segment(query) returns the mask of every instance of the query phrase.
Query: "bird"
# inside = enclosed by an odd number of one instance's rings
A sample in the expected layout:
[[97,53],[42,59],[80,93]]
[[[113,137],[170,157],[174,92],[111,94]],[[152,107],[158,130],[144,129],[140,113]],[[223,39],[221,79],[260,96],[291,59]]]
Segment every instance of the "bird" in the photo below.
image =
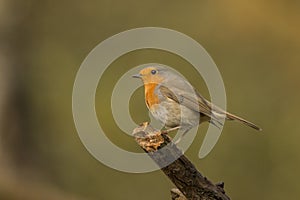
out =
[[230,113],[218,107],[210,102],[201,95],[183,76],[164,66],[156,65],[146,67],[139,71],[139,73],[132,76],[132,77],[141,79],[143,83],[144,87],[145,102],[147,107],[154,118],[162,123],[167,132],[175,130],[181,130],[182,134],[177,141],[178,143],[184,135],[192,128],[204,122],[208,122],[218,127],[223,126],[222,122],[225,120],[235,120],[244,124],[261,132],[262,129],[253,123],[233,114]]

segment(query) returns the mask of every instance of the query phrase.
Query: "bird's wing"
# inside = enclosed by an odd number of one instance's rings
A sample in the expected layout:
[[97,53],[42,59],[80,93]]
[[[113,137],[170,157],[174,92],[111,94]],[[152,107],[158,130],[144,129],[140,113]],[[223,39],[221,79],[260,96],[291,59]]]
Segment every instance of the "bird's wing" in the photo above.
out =
[[190,89],[186,90],[176,87],[171,87],[171,89],[163,85],[159,85],[158,90],[160,91],[161,95],[165,97],[173,100],[181,105],[185,106],[190,109],[200,113],[210,118],[210,122],[219,127],[219,125],[223,126],[222,121],[222,119],[232,120],[236,120],[241,122],[257,130],[263,130],[253,123],[246,120],[242,118],[227,112],[220,108],[214,105],[210,102],[207,100],[192,87]]
[[[187,91],[183,90],[173,87],[170,89],[164,85],[160,85],[158,89],[159,89],[160,93],[165,97],[173,100],[178,103],[187,107],[190,109],[203,114],[207,116],[212,119],[218,120],[218,118],[212,110],[212,104],[208,101],[195,90],[192,88],[190,89],[194,91]],[[213,109],[215,109],[214,105]]]

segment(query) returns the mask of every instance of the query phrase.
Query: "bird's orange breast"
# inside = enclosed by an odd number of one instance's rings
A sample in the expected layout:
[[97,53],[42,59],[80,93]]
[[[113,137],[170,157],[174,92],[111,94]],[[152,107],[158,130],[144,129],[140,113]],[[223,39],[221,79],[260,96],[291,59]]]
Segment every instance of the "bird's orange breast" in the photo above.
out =
[[156,83],[149,83],[144,85],[145,89],[145,100],[148,108],[149,108],[155,104],[158,104],[159,103],[159,99],[157,94],[155,94],[155,89],[157,85]]

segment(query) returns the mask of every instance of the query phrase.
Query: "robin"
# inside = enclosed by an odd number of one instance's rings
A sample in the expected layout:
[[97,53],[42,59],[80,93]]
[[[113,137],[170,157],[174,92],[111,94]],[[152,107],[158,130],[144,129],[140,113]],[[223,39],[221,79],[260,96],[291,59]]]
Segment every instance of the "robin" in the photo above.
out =
[[156,119],[163,123],[165,128],[169,131],[180,129],[183,133],[179,140],[193,127],[203,122],[207,121],[217,126],[223,125],[221,121],[224,119],[229,120],[236,120],[245,124],[257,130],[261,130],[258,126],[242,118],[227,112],[216,106],[207,100],[184,78],[178,74],[162,66],[152,66],[142,69],[137,75],[133,75],[134,78],[139,78],[143,81],[145,96],[145,100],[147,107],[155,119]]

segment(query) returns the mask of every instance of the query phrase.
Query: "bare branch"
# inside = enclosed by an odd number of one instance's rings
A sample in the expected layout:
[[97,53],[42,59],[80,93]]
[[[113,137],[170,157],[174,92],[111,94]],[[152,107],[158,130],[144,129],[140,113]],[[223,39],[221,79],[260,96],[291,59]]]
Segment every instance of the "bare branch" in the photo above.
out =
[[[182,193],[187,200],[227,200],[231,199],[225,194],[225,192],[223,188],[224,184],[214,184],[201,174],[182,152],[177,148],[175,144],[171,142],[171,138],[165,133],[155,129],[147,123],[143,123],[141,126],[136,128],[133,133],[137,142],[141,147],[161,168],[161,169],[169,178],[175,185],[181,193],[180,193],[175,189],[171,189],[172,199],[180,200],[184,200]],[[176,160],[170,164],[169,163],[174,160]]]

